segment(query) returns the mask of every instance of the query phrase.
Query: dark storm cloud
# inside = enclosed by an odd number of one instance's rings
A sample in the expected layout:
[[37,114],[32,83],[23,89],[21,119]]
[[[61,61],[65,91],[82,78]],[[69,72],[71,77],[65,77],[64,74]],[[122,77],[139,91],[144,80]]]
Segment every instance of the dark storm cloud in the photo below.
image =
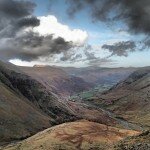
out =
[[135,42],[131,41],[121,41],[123,42],[118,42],[112,45],[106,44],[103,45],[102,48],[110,51],[108,52],[111,52],[111,56],[115,55],[120,56],[128,56],[128,53],[131,52],[135,51],[136,47],[136,46]]
[[[33,12],[35,6],[37,6],[33,3],[29,1],[25,1],[11,0],[0,0],[0,32],[3,32],[4,35],[4,31],[8,31],[13,33],[22,27],[29,26],[34,26],[32,27],[39,25],[39,20],[35,17],[32,16],[32,12]],[[10,36],[9,34],[8,36]]]
[[[28,27],[32,27],[39,26],[40,24],[40,20],[33,16],[29,17],[27,17],[19,19],[14,21],[14,19],[12,22],[6,23],[6,25],[2,28],[4,29],[0,30],[0,38],[5,38],[9,37],[8,38],[16,36],[17,33],[23,29],[27,28]],[[3,24],[5,22],[4,20]]]
[[54,39],[52,35],[45,36],[41,36],[37,33],[32,32],[28,32],[26,33],[21,35],[21,36],[14,38],[8,39],[3,45],[1,44],[1,53],[0,57],[3,58],[7,59],[18,58],[22,60],[25,60],[30,61],[38,59],[39,57],[46,56],[53,54],[57,54],[68,50],[72,47],[72,43],[70,42],[66,42],[63,38],[59,37]]
[[35,3],[29,1],[25,1],[11,0],[0,0],[0,12],[1,16],[4,16],[10,18],[19,18],[27,16],[32,14],[33,11],[35,6],[36,6]]
[[[30,61],[38,59],[39,57],[43,57],[48,56],[52,54],[57,54],[68,50],[74,46],[71,42],[66,42],[63,38],[59,37],[57,38],[53,38],[53,35],[42,36],[37,33],[30,31],[29,30],[28,27],[35,27],[40,25],[40,20],[36,17],[32,15],[36,4],[30,1],[16,0],[0,0],[0,53],[0,59],[8,60],[11,59],[17,58],[23,60]],[[28,29],[28,30],[24,30],[24,29]]]
[[28,27],[32,26],[33,27],[41,25],[40,24],[40,20],[38,19],[34,16],[30,17],[28,17],[19,19],[16,23],[16,26],[19,28],[24,27]]
[[92,12],[88,14],[90,14],[94,21],[102,21],[106,22],[115,21],[121,20],[125,22],[129,28],[130,31],[136,33],[141,33],[150,34],[150,0],[66,0],[69,4],[70,8],[69,6],[68,12],[70,16],[72,16],[76,13],[77,13],[81,10],[85,9],[89,11],[87,12]]

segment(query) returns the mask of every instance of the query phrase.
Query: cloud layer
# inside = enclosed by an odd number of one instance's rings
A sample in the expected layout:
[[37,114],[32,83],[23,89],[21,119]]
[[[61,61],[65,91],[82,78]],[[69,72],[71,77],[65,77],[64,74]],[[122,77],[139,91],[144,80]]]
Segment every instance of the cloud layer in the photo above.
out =
[[34,27],[39,25],[40,23],[39,19],[32,15],[35,5],[34,3],[28,1],[24,1],[6,0],[1,0],[0,3],[0,38],[9,37],[9,38],[16,35],[21,29],[28,27]]
[[0,54],[1,54],[0,57],[4,58],[7,60],[17,58],[23,60],[30,61],[35,60],[42,56],[42,57],[46,56],[50,56],[52,54],[57,54],[68,50],[73,47],[71,42],[66,42],[63,38],[59,37],[54,39],[52,35],[45,36],[47,37],[41,36],[37,33],[31,32],[27,32],[25,33],[20,35],[15,37],[15,38],[8,39],[2,44]]
[[47,16],[37,17],[32,15],[36,6],[33,2],[29,1],[9,0],[1,0],[0,3],[0,46],[1,44],[0,51],[0,59],[7,60],[13,59],[17,58],[26,61],[31,61],[40,59],[40,57],[50,57],[54,54],[66,53],[69,50],[78,45],[82,45],[86,41],[88,36],[86,32],[79,29],[71,29],[67,26],[62,24],[57,21],[56,17],[52,16]]
[[[92,21],[97,22],[103,22],[110,26],[111,25],[120,24],[124,23],[127,27],[126,31],[135,36],[137,36],[137,40],[138,39],[138,35],[144,35],[142,39],[135,41],[130,40],[128,41],[122,41],[112,44],[104,44],[101,49],[107,50],[111,53],[108,57],[108,58],[115,55],[118,56],[128,56],[128,54],[134,51],[149,49],[150,45],[150,0],[66,0],[66,1],[69,5],[67,12],[71,18],[81,11],[85,10],[89,16],[90,16]],[[124,32],[125,26],[123,26],[124,28],[120,30]]]
[[47,15],[49,16],[42,16],[37,18],[40,20],[40,25],[34,28],[33,31],[37,32],[41,35],[45,36],[49,34],[53,34],[56,37],[61,37],[65,39],[67,41],[71,41],[75,44],[79,45],[83,45],[87,39],[88,37],[88,36],[87,32],[79,29],[71,29],[66,25],[62,25],[64,24],[59,23],[56,17],[51,15]]
[[130,31],[134,33],[141,33],[150,34],[150,1],[148,0],[67,0],[67,1],[69,4],[68,14],[71,16],[73,16],[76,12],[77,14],[80,10],[87,9],[90,15],[93,19],[93,21],[98,21],[109,22],[120,21],[120,20],[126,23]]
[[110,56],[116,55],[119,56],[128,56],[128,53],[131,52],[135,51],[136,50],[136,46],[135,42],[131,41],[121,41],[123,42],[118,42],[113,44],[113,45],[104,44],[102,47],[104,49],[109,50],[110,53],[111,51],[111,55]]
[[[85,62],[89,65],[96,65],[104,63],[110,63],[113,61],[108,58],[115,55],[118,56],[128,56],[129,53],[137,50],[136,42],[129,40],[117,42],[113,44],[106,44],[102,45],[101,50],[109,52],[108,57],[102,57],[96,54],[93,47],[87,44],[88,34],[86,31],[79,29],[73,29],[70,27],[59,22],[56,17],[51,15],[45,16],[39,16],[37,17],[33,15],[36,5],[34,1],[18,0],[0,0],[0,59],[7,60],[14,59],[16,58],[25,61],[31,61],[44,60],[46,61],[48,57],[54,57],[55,54],[60,54],[60,60],[57,59],[57,61],[62,62],[74,62],[81,61]],[[122,21],[126,24],[128,28],[128,32],[136,34],[141,33],[145,35],[145,39],[141,41],[142,48],[140,50],[150,47],[150,40],[149,36],[150,32],[150,0],[66,0],[69,5],[68,14],[72,17],[76,13],[77,13],[81,10],[87,10],[93,21],[100,21],[108,23],[113,23]],[[120,30],[121,33],[124,30]]]

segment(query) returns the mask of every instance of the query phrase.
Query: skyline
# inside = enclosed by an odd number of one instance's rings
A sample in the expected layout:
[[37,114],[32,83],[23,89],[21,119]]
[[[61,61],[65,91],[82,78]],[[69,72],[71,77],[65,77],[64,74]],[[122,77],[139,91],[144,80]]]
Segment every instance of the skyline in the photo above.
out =
[[[113,67],[138,67],[149,66],[150,62],[150,54],[149,50],[150,42],[149,36],[150,30],[149,24],[150,12],[148,11],[150,8],[150,3],[148,0],[144,0],[141,7],[141,1],[135,1],[130,3],[128,0],[122,2],[118,2],[115,0],[111,3],[112,7],[110,8],[105,1],[101,0],[88,1],[86,0],[80,1],[69,0],[71,1],[61,0],[45,0],[44,3],[40,0],[23,1],[7,0],[1,0],[0,17],[3,22],[0,22],[0,33],[1,37],[0,42],[1,46],[0,51],[0,58],[5,61],[9,61],[17,65],[26,65],[31,66],[38,64],[81,67],[90,66]],[[129,11],[121,17],[123,18],[114,20],[114,17],[118,17],[121,13],[119,5],[124,9],[128,8]],[[140,13],[137,13],[135,18],[132,14],[130,9],[140,10]],[[96,5],[103,6],[102,8],[93,9]],[[138,19],[134,20],[138,16],[147,19]],[[18,6],[23,7],[21,12]],[[128,19],[123,17],[127,15],[128,15]],[[6,11],[9,7],[10,12]],[[14,15],[10,14],[14,11]],[[129,4],[125,5],[127,1]],[[13,3],[14,8],[11,7]],[[117,7],[118,12],[115,11]],[[134,24],[138,22],[140,24]]]

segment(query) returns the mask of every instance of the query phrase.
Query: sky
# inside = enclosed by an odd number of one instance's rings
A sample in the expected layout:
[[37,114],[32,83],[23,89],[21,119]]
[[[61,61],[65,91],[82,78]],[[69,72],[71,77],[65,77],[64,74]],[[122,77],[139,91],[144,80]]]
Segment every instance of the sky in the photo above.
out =
[[8,61],[14,64],[22,66],[32,66],[36,64],[65,66],[84,67],[89,66],[112,67],[141,67],[150,65],[150,36],[149,38],[150,30],[150,1],[148,0],[103,0],[38,0],[0,0],[0,59],[4,61]]

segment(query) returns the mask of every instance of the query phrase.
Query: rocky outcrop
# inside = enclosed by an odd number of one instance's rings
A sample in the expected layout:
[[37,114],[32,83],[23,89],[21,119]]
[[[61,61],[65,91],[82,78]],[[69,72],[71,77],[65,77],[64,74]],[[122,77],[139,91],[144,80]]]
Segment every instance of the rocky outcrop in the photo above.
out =
[[128,137],[125,139],[119,142],[114,148],[116,150],[149,150],[150,148],[150,131],[146,131],[142,133],[141,134],[136,136]]

